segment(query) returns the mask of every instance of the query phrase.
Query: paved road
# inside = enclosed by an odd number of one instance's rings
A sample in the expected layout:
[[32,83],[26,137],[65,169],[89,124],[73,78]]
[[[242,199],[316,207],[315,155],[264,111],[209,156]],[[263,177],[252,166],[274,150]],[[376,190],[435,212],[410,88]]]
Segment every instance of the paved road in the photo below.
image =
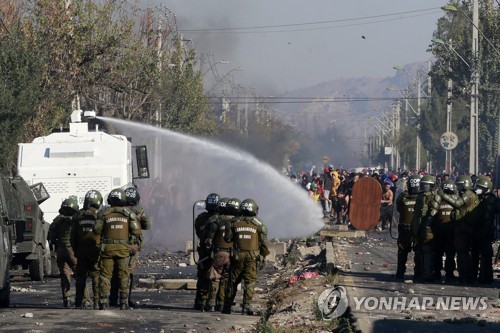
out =
[[[366,238],[344,238],[333,242],[338,259],[336,264],[342,268],[341,285],[346,288],[349,304],[358,320],[360,329],[365,333],[374,332],[500,332],[500,303],[499,299],[500,283],[498,276],[492,285],[469,285],[447,284],[444,280],[436,283],[418,284],[399,282],[394,278],[396,267],[396,241],[391,238],[387,231],[377,232],[368,232]],[[463,297],[477,303],[478,308],[472,311],[473,305],[469,306],[469,310],[463,310]],[[382,301],[391,302],[391,298],[393,303],[396,298],[400,303],[388,305]],[[407,270],[407,279],[411,279],[412,269]],[[412,267],[412,256],[408,266]],[[401,305],[404,299],[405,305]],[[410,301],[414,302],[410,307]]]
[[11,278],[11,307],[0,310],[0,332],[73,332],[78,331],[101,332],[207,332],[215,331],[220,332],[244,332],[258,321],[258,317],[245,316],[238,314],[224,315],[220,313],[205,313],[192,310],[195,290],[160,290],[134,289],[134,300],[140,301],[140,308],[126,311],[114,309],[104,311],[67,309],[63,308],[60,293],[59,278],[49,277],[43,282],[31,282],[27,276],[22,275],[23,271],[18,271]]

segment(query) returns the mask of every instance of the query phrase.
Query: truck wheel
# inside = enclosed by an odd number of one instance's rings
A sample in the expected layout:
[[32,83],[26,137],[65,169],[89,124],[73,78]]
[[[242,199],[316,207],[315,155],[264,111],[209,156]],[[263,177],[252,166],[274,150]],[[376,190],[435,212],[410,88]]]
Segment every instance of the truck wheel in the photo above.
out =
[[30,261],[29,266],[28,268],[30,277],[32,281],[42,281],[44,276],[44,256],[43,258],[44,253],[42,246],[38,246],[37,249],[37,259]]
[[10,282],[7,282],[3,289],[0,289],[0,308],[9,307],[10,303]]

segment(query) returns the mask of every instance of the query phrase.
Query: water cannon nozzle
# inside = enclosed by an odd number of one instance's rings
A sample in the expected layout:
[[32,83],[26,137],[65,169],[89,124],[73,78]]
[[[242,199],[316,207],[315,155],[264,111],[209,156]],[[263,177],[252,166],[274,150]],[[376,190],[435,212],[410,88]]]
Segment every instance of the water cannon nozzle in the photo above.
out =
[[83,112],[83,116],[84,120],[93,119],[97,118],[96,117],[96,112],[93,110],[89,110],[91,111],[85,111]]

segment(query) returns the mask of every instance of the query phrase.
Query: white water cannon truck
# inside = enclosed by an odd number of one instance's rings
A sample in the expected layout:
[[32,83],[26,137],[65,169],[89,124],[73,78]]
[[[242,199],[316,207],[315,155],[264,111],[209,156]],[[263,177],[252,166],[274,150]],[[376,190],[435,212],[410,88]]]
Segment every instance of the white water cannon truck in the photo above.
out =
[[[100,130],[96,124],[93,130],[89,129],[89,120],[97,117],[95,111],[74,110],[71,115],[71,121],[68,129],[52,133],[46,136],[36,138],[30,143],[20,143],[18,153],[17,172],[29,185],[42,183],[50,197],[39,205],[44,214],[44,220],[51,223],[58,214],[61,203],[69,197],[76,197],[81,209],[86,192],[90,190],[98,190],[106,198],[110,191],[115,188],[133,186],[134,179],[149,178],[149,171],[146,146],[133,146],[130,139],[122,135],[110,134]],[[52,267],[53,275],[55,263]]]

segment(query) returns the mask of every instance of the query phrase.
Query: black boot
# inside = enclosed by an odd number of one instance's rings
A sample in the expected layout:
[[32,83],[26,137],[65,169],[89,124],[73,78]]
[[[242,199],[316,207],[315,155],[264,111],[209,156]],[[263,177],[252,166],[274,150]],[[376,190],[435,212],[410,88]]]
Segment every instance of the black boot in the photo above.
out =
[[130,274],[129,281],[130,281],[129,286],[128,307],[133,308],[137,307],[137,306],[131,299],[132,290],[133,286],[133,274]]
[[103,302],[101,302],[99,306],[99,310],[108,310],[109,308],[109,302],[107,301]]
[[231,314],[232,309],[231,308],[231,304],[224,304],[221,311],[224,314]]
[[110,281],[110,287],[109,304],[110,306],[115,307],[119,305],[118,303],[119,283],[118,275],[114,272],[112,277]]

